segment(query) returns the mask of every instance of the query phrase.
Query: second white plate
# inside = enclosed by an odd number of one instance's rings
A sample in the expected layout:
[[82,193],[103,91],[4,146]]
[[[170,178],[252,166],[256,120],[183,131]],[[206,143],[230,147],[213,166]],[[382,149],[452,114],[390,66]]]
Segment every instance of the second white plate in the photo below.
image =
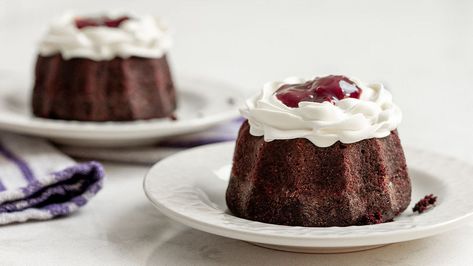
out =
[[[206,146],[179,153],[165,159],[154,166],[145,178],[144,185],[145,193],[156,208],[169,217],[196,229],[223,236],[251,242],[263,246],[275,249],[300,252],[332,253],[362,250],[398,242],[422,238],[443,232],[457,226],[473,214],[473,203],[470,199],[473,182],[473,167],[455,159],[415,149],[405,149],[413,187],[412,202],[408,209],[392,222],[374,225],[324,228],[310,227],[286,226],[262,223],[239,218],[228,212],[225,201],[225,193],[229,177],[234,146],[233,142]],[[439,200],[436,207],[420,215],[412,212],[412,208],[416,201],[430,193],[437,195]]]
[[176,112],[177,122],[169,119],[158,119],[128,122],[87,122],[56,120],[37,118],[31,115],[28,90],[15,88],[0,88],[0,129],[8,131],[47,138],[59,143],[81,146],[110,147],[139,145],[152,143],[166,137],[201,131],[224,121],[238,117],[237,107],[242,98],[238,90],[227,84],[204,79],[187,79],[178,79],[178,108]]

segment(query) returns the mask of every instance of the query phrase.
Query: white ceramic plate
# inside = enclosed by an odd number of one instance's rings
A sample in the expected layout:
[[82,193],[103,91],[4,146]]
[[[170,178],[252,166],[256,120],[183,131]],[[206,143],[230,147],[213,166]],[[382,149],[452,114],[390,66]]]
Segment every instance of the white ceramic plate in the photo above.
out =
[[165,137],[201,131],[224,121],[238,117],[237,107],[242,98],[238,90],[226,84],[203,79],[187,79],[178,79],[178,108],[176,112],[178,120],[174,121],[167,119],[158,119],[128,122],[89,122],[69,121],[38,118],[31,116],[29,90],[19,89],[15,87],[7,88],[3,84],[0,90],[0,129],[13,132],[43,137],[61,143],[84,146],[127,146],[152,143]]
[[[144,189],[147,196],[156,208],[171,218],[196,229],[231,238],[247,241],[259,245],[275,249],[299,252],[333,253],[363,250],[388,244],[422,238],[441,233],[458,225],[473,214],[473,201],[471,201],[471,189],[473,185],[473,167],[455,159],[414,149],[405,149],[412,180],[413,191],[411,204],[407,210],[392,222],[376,225],[318,228],[286,226],[267,224],[238,218],[228,212],[225,201],[225,191],[227,186],[234,146],[234,142],[204,146],[176,154],[156,164],[149,172],[144,181]],[[412,212],[412,208],[416,201],[430,192],[438,196],[438,202],[435,207],[420,215]]]

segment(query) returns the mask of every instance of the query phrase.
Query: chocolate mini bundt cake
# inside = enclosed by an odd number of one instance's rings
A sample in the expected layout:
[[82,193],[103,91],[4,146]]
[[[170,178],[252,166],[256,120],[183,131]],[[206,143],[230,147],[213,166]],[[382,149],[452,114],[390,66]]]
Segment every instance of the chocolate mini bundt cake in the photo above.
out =
[[410,202],[411,186],[403,151],[396,128],[401,120],[400,110],[391,102],[391,94],[379,84],[365,85],[358,81],[341,76],[328,76],[311,80],[289,79],[284,82],[267,83],[261,94],[249,100],[241,112],[248,120],[242,125],[237,139],[230,179],[226,194],[226,200],[229,210],[238,217],[268,223],[284,225],[318,227],[359,225],[388,222],[407,208]]
[[93,17],[77,17],[69,14],[59,19],[52,24],[48,33],[41,43],[35,70],[35,80],[32,100],[33,114],[38,117],[53,119],[88,121],[126,121],[157,118],[171,117],[176,109],[176,94],[165,52],[170,46],[170,40],[166,30],[155,17],[147,16],[122,16],[113,15]]

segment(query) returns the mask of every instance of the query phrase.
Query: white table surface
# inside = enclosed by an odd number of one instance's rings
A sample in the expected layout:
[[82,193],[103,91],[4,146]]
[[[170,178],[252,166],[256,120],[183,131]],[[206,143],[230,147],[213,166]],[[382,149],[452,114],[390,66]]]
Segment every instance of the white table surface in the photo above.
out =
[[213,235],[187,228],[167,218],[155,210],[142,193],[141,177],[146,173],[147,168],[128,165],[105,164],[108,177],[107,187],[91,202],[78,213],[70,217],[51,221],[8,226],[0,228],[0,256],[2,265],[40,264],[45,265],[473,265],[472,247],[473,231],[473,223],[448,233],[426,239],[391,245],[369,251],[331,255],[301,254],[276,251],[258,247],[244,242]]
[[[50,17],[67,10],[87,12],[109,8],[121,8],[164,15],[175,30],[175,46],[170,55],[178,81],[180,73],[216,78],[239,85],[246,94],[255,93],[263,82],[292,75],[309,77],[321,73],[339,73],[356,76],[366,81],[384,81],[393,92],[396,102],[402,107],[404,118],[400,131],[404,144],[443,153],[473,163],[472,141],[473,131],[473,1],[318,1],[235,1],[231,3],[215,0],[185,1],[124,1],[61,0],[51,1],[0,0],[0,78],[16,80],[26,86],[30,82],[37,41]],[[245,265],[249,264],[268,265],[473,265],[473,222],[447,233],[426,239],[397,244],[364,252],[330,255],[297,254],[268,250],[235,240],[223,238],[194,230],[171,221],[153,209],[142,192],[142,178],[149,167],[124,164],[105,163],[108,179],[105,187],[94,200],[78,213],[69,217],[52,221],[0,227],[0,265]]]

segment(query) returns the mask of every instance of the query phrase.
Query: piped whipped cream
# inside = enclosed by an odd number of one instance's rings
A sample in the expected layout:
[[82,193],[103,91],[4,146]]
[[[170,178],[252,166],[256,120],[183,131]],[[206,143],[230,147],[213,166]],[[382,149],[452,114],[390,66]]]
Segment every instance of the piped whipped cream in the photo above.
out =
[[393,103],[391,94],[381,83],[365,84],[355,79],[350,78],[362,91],[359,99],[353,98],[346,98],[333,102],[318,102],[302,101],[294,108],[287,106],[276,97],[275,93],[284,84],[300,84],[308,81],[307,79],[295,78],[289,78],[282,81],[265,83],[261,93],[247,100],[245,105],[240,111],[243,116],[248,119],[250,126],[250,134],[257,136],[263,136],[265,141],[282,140],[300,138],[306,138],[318,147],[329,147],[338,141],[348,144],[371,138],[380,138],[388,136],[392,130],[396,129],[402,120],[401,110]]
[[48,31],[40,43],[39,50],[40,55],[45,56],[49,56],[60,53],[64,59],[79,58],[87,58],[97,61],[114,59],[115,57],[126,58],[133,56],[148,58],[159,58],[163,56],[173,44],[168,29],[158,18],[151,16],[140,16],[133,14],[106,14],[102,15],[112,19],[126,16],[131,18],[121,23],[118,27],[86,27],[79,29],[76,25],[76,19],[81,17],[70,13],[56,19],[52,22]]

